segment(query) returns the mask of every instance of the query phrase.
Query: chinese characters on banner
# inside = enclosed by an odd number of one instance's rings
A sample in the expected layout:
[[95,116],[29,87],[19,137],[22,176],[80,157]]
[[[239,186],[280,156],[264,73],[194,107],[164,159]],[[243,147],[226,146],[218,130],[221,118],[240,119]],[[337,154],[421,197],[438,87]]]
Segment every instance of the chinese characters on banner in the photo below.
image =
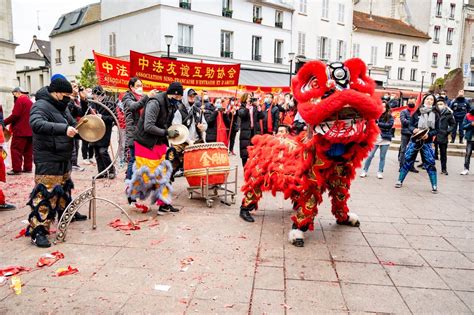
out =
[[129,61],[124,60],[97,53],[94,50],[94,57],[97,77],[99,85],[106,89],[117,90],[124,90],[128,89],[128,83],[130,76],[130,65]]
[[161,84],[167,85],[175,81],[181,82],[184,86],[193,87],[234,87],[238,86],[240,71],[240,64],[233,64],[227,65],[186,62],[157,57],[140,53],[134,51],[130,51],[130,75],[139,77],[140,79],[152,82],[157,82]]

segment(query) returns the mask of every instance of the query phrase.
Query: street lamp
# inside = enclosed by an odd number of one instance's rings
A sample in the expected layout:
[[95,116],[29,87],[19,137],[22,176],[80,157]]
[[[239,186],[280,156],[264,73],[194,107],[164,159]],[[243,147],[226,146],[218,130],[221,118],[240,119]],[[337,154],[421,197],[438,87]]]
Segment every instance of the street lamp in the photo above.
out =
[[422,76],[421,89],[421,93],[423,93],[424,78],[424,77],[426,73],[426,71],[421,71]]
[[172,35],[165,35],[164,38],[165,36],[165,40],[167,47],[167,58],[170,58],[170,47],[172,43],[173,37]]
[[369,63],[367,64],[368,68],[368,74],[370,77],[371,73],[371,72],[373,64],[371,63]]
[[295,56],[295,53],[291,52],[287,55],[289,56],[290,70],[289,86],[291,87],[292,76],[293,68],[293,60]]

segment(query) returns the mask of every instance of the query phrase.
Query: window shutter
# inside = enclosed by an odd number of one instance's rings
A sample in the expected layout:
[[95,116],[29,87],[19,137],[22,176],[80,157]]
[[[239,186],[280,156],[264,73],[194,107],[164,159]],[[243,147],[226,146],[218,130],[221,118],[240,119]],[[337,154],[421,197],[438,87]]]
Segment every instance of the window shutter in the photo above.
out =
[[330,61],[331,59],[331,40],[329,37],[327,40],[328,45],[327,54],[327,60]]
[[317,40],[316,55],[317,58],[322,59],[321,48],[321,36],[317,36]]

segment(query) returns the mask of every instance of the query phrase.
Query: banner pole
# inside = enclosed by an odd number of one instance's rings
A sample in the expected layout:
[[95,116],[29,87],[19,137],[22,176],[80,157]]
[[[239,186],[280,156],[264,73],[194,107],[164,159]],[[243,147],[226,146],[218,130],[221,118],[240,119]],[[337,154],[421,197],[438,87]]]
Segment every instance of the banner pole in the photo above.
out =
[[[232,132],[234,118],[237,113],[236,111],[232,116],[229,128],[228,145],[228,153],[230,153],[230,140]],[[237,96],[238,90],[236,87],[235,94],[234,98],[237,100]],[[232,106],[233,106],[235,106],[235,103],[232,105],[231,102],[229,102],[231,111],[232,113]],[[234,144],[235,146],[235,143]]]

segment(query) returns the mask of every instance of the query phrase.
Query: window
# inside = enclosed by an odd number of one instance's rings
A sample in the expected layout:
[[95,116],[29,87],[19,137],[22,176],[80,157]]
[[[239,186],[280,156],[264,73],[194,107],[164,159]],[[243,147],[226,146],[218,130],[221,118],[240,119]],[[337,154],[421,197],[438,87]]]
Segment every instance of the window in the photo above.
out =
[[442,15],[442,0],[437,0],[436,9],[436,17],[441,17]]
[[431,73],[431,84],[433,84],[436,79],[436,73]]
[[261,61],[261,46],[262,38],[258,36],[252,36],[252,60],[257,61]]
[[56,56],[55,60],[56,64],[61,64],[61,49],[56,49]]
[[346,57],[346,43],[342,40],[338,40],[337,43],[337,53],[336,57],[337,61],[344,61],[344,60]]
[[323,0],[322,5],[322,18],[324,19],[328,19],[329,17],[329,0]]
[[305,14],[307,13],[307,0],[299,0],[299,12]]
[[440,33],[440,26],[435,26],[434,29],[434,40],[432,40],[436,43],[439,43]]
[[386,48],[385,57],[388,58],[392,58],[393,54],[393,43],[391,42],[387,42],[386,44]]
[[399,67],[398,70],[398,80],[404,80],[404,69],[403,67]]
[[63,15],[57,22],[54,27],[54,30],[56,30],[60,29],[65,19],[65,18]]
[[328,61],[331,57],[330,58],[331,52],[331,39],[330,39],[326,37],[319,37],[318,40],[318,49],[317,54],[318,52],[318,57],[322,60]]
[[438,59],[438,55],[437,53],[433,53],[432,58],[432,66],[435,67],[437,66]]
[[453,28],[448,28],[447,33],[447,45],[452,45],[453,34],[454,30]]
[[284,12],[276,10],[278,11],[275,11],[275,27],[282,28],[283,26],[283,13]]
[[70,25],[74,25],[78,23],[80,18],[82,14],[82,9],[81,11],[75,12],[71,20],[71,21]]
[[456,5],[455,3],[451,3],[450,6],[450,13],[449,17],[450,19],[454,19],[455,15],[455,11]]
[[232,17],[232,13],[233,13],[232,9],[232,5],[231,0],[222,0],[222,16],[227,17],[233,18]]
[[191,10],[191,0],[180,0],[179,3],[179,7],[185,9]]
[[260,24],[262,21],[262,7],[260,6],[254,6],[253,9],[253,22],[256,23]]
[[344,24],[345,10],[345,5],[341,3],[339,3],[338,6],[338,23]]
[[352,57],[357,57],[357,59],[360,55],[360,44],[353,44],[352,51]]
[[446,68],[450,68],[451,59],[451,55],[449,54],[447,54],[446,57],[446,61],[445,66]]
[[109,55],[112,56],[116,56],[116,33],[110,33],[109,36]]
[[69,62],[71,62],[71,63],[75,61],[75,46],[70,46],[69,49]]
[[370,62],[374,67],[377,63],[377,50],[378,50],[377,46],[372,46],[371,49],[371,60]]
[[404,60],[406,56],[406,44],[400,44],[399,55],[399,59],[403,59]]
[[386,66],[385,68],[387,75],[387,79],[391,79],[391,73],[392,67],[390,66]]
[[44,76],[43,74],[39,74],[39,82],[41,87],[44,87],[45,86],[44,81]]
[[416,81],[417,69],[411,69],[410,74],[410,81]]
[[178,24],[178,53],[193,54],[193,26],[191,25],[182,24]]
[[305,55],[305,33],[299,32],[298,33],[298,55]]
[[413,46],[412,51],[412,61],[418,61],[419,55],[419,46]]
[[221,31],[221,57],[228,58],[233,58],[233,49],[232,45],[233,45],[232,41],[233,37],[233,33],[228,31]]
[[283,41],[281,40],[275,40],[274,55],[274,63],[281,64],[282,64],[283,58],[282,59],[283,51]]
[[31,76],[29,75],[27,75],[27,91],[31,91],[32,90],[31,87]]

